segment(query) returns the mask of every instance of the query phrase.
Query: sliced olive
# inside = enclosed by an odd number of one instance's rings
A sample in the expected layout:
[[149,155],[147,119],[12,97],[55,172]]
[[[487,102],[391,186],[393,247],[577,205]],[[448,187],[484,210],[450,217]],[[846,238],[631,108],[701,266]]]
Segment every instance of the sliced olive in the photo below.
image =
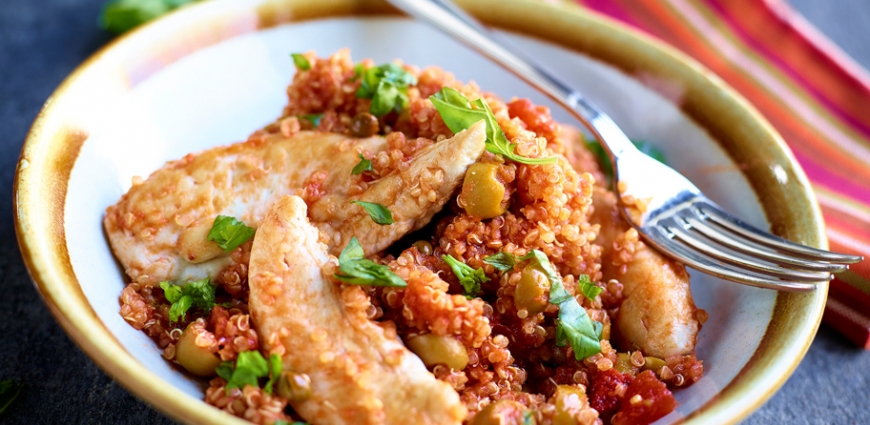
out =
[[634,375],[637,371],[636,367],[632,364],[631,359],[631,355],[628,353],[617,353],[617,360],[614,364],[614,368],[621,373],[626,373]]
[[378,133],[379,129],[379,122],[376,116],[369,113],[359,113],[351,121],[350,127],[349,129],[352,136],[357,137],[369,137]]
[[541,269],[539,265],[530,265],[523,268],[520,279],[514,293],[514,302],[517,310],[525,309],[530,314],[536,314],[543,311],[546,307],[548,303],[550,287],[550,282],[545,272]]
[[506,209],[506,205],[502,202],[505,194],[505,186],[497,177],[498,168],[496,164],[478,162],[470,166],[464,178],[462,193],[466,212],[471,215],[487,219],[502,215]]
[[556,412],[553,418],[553,425],[573,425],[577,424],[576,416],[586,407],[586,394],[578,388],[566,385],[558,385],[553,398],[555,406]]
[[197,327],[194,326],[195,322],[189,325],[183,332],[176,346],[175,358],[178,363],[191,373],[198,376],[205,377],[214,376],[216,368],[221,364],[221,359],[207,348],[198,346],[196,343]]
[[535,425],[536,421],[526,407],[516,401],[508,400],[500,400],[495,402],[490,403],[474,416],[471,425]]
[[433,252],[433,248],[432,244],[427,241],[420,240],[413,243],[413,247],[414,245],[420,253],[426,255],[431,255]]
[[467,351],[460,341],[449,336],[442,336],[430,334],[413,336],[407,340],[406,344],[410,350],[420,357],[424,364],[428,367],[432,367],[438,364],[443,364],[455,370],[463,370],[466,366],[469,360]]
[[306,374],[298,373],[290,371],[284,371],[281,375],[278,381],[277,394],[293,402],[303,401],[311,397],[312,394],[310,377]]
[[650,370],[656,372],[662,367],[667,365],[667,362],[665,360],[655,357],[644,357],[645,361],[644,365],[642,366],[642,370]]

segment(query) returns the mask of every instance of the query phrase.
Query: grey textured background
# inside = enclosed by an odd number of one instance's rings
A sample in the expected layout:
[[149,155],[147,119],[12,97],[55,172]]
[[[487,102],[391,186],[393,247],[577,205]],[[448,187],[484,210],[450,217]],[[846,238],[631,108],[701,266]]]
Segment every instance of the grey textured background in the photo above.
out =
[[[16,244],[12,216],[12,183],[15,166],[24,137],[41,106],[59,83],[81,62],[112,37],[97,29],[96,18],[103,0],[0,0],[0,240],[7,241],[0,246],[0,379],[14,379],[25,384],[21,395],[0,418],[3,424],[105,424],[128,423],[168,424],[173,422],[129,393],[101,371],[65,334],[53,318],[31,284]],[[858,349],[823,324],[807,356],[779,393],[746,420],[746,424],[857,424],[870,422],[870,353]],[[822,31],[865,67],[870,67],[870,45],[865,31],[870,27],[870,0],[791,0],[792,4]]]

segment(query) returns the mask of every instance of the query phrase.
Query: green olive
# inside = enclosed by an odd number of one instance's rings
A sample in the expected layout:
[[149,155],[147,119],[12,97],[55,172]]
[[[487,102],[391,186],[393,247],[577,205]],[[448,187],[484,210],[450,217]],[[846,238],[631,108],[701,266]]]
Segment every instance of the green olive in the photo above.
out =
[[500,400],[495,402],[490,403],[474,416],[471,425],[533,425],[536,423],[534,418],[526,408],[521,404],[515,401],[509,400]]
[[221,360],[216,354],[211,352],[206,348],[198,346],[195,341],[196,335],[194,324],[192,323],[187,327],[176,345],[176,349],[175,358],[178,363],[191,373],[198,376],[205,377],[214,376],[216,368],[221,364]]
[[624,373],[635,374],[636,370],[635,366],[631,363],[631,355],[628,353],[617,353],[617,360],[614,364],[614,368],[620,373]]
[[541,269],[539,265],[530,265],[523,268],[520,279],[518,283],[513,296],[515,305],[518,310],[523,309],[527,310],[529,314],[536,314],[543,311],[547,306],[549,297],[550,285],[551,285],[546,273]]
[[488,219],[502,215],[507,210],[503,202],[505,191],[505,185],[497,178],[498,164],[484,163],[479,162],[471,165],[466,173],[463,184],[462,193],[465,204],[465,210],[470,215]]
[[351,121],[349,129],[352,136],[357,137],[369,137],[379,132],[379,121],[375,116],[369,113],[359,113]]
[[433,252],[433,248],[432,244],[427,241],[420,240],[413,243],[413,247],[414,245],[420,253],[426,255],[431,255]]
[[575,425],[577,422],[576,415],[584,409],[586,394],[578,388],[566,385],[558,385],[553,398],[555,405],[556,412],[553,418],[552,425]]
[[413,336],[407,340],[406,344],[410,350],[420,357],[424,364],[428,367],[432,367],[438,364],[443,364],[455,370],[463,370],[466,366],[469,360],[467,351],[460,341],[450,336],[442,336],[431,334]]
[[665,360],[655,357],[644,357],[645,361],[644,365],[642,366],[642,370],[651,370],[656,373],[660,368],[667,365],[667,363]]
[[312,394],[310,377],[306,374],[298,373],[290,371],[281,372],[278,382],[277,391],[278,395],[295,402],[307,400]]

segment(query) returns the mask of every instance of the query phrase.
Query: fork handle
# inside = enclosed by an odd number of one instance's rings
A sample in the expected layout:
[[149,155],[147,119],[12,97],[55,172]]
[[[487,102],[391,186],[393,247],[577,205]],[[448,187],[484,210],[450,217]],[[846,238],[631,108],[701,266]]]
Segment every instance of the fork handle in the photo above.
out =
[[601,143],[610,156],[611,163],[624,152],[636,150],[630,140],[606,114],[588,100],[579,92],[573,89],[542,67],[533,65],[530,61],[508,50],[491,38],[489,30],[463,11],[450,0],[388,0],[393,6],[418,19],[426,22],[461,41],[544,93],[567,110],[586,126]]

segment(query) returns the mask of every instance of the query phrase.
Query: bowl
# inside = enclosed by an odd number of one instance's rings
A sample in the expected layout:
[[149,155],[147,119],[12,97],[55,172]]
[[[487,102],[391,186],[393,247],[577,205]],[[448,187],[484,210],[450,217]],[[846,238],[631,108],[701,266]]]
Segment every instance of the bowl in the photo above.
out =
[[[93,360],[130,391],[182,422],[227,424],[244,422],[201,402],[204,383],[188,377],[163,360],[153,342],[120,318],[118,297],[126,281],[110,250],[101,223],[105,208],[118,200],[136,176],[146,176],[167,161],[210,147],[239,141],[280,114],[294,69],[289,53],[314,50],[323,56],[348,46],[356,59],[371,58],[380,63],[399,58],[410,64],[440,66],[507,99],[517,95],[552,107],[546,98],[460,44],[374,0],[214,0],[187,7],[120,38],[83,63],[52,95],[34,123],[22,151],[15,180],[15,221],[20,248],[36,287],[63,328]],[[460,2],[484,22],[506,31],[502,35],[568,80],[611,115],[632,138],[646,140],[662,150],[672,165],[687,176],[716,202],[750,222],[792,240],[825,249],[822,219],[805,175],[778,134],[752,107],[713,74],[673,49],[614,22],[571,5],[556,5],[534,0],[467,0]],[[697,355],[705,361],[705,377],[691,387],[675,391],[680,406],[659,423],[735,423],[756,409],[785,382],[805,353],[817,329],[827,293],[827,285],[811,293],[780,293],[734,284],[692,272],[692,289],[698,306],[707,310],[710,318],[700,333]],[[570,124],[567,114],[553,107],[556,118]]]

